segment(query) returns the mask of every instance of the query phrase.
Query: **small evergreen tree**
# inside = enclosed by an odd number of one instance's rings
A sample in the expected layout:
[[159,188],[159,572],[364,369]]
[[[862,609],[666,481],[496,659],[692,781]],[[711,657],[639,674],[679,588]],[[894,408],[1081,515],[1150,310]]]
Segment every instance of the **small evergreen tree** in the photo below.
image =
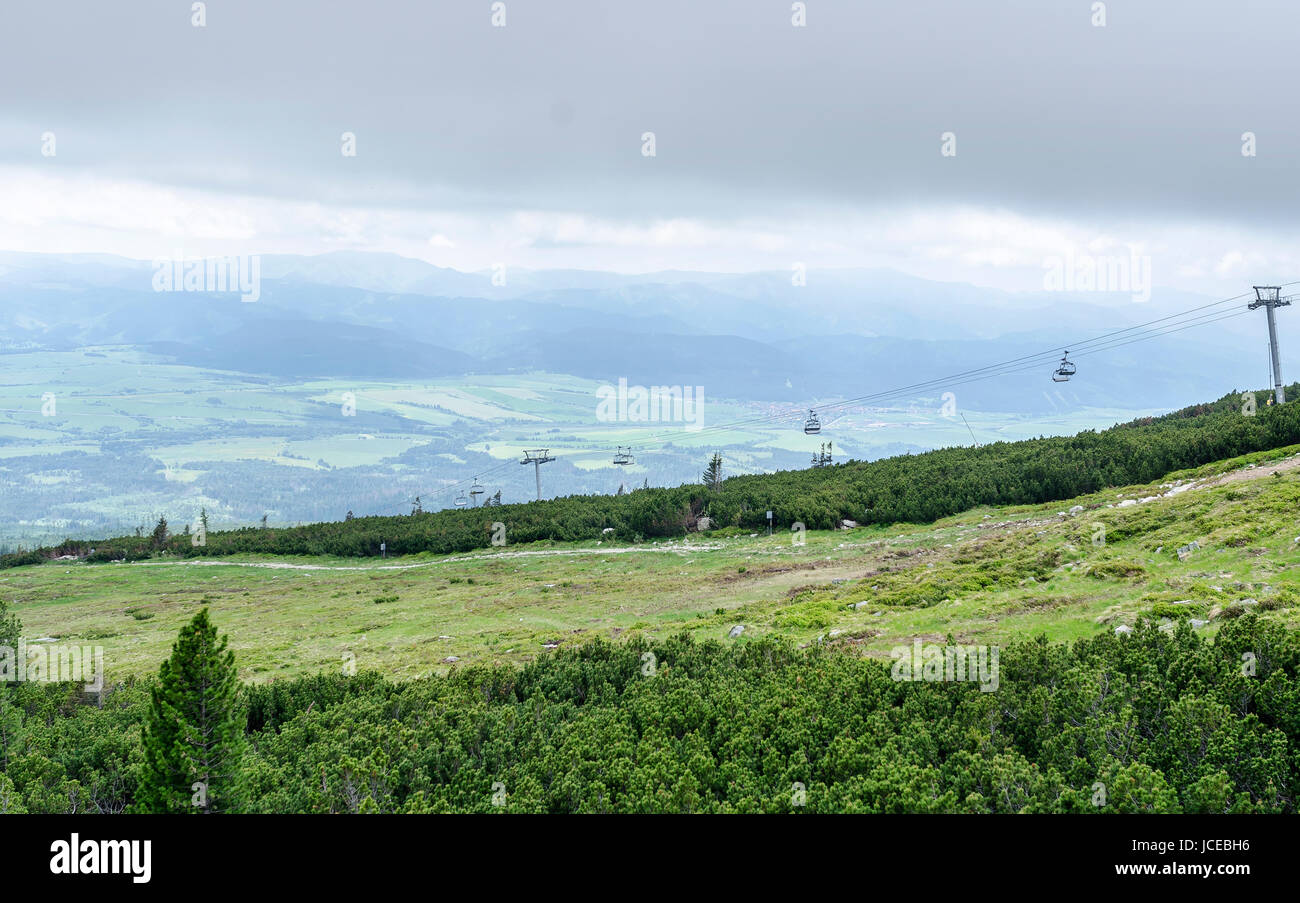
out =
[[720,488],[722,481],[722,459],[720,453],[715,452],[707,468],[702,476],[702,481],[706,487],[711,490],[716,491]]
[[239,770],[243,747],[244,718],[239,706],[239,689],[233,653],[227,649],[227,637],[219,637],[205,607],[180,632],[171,657],[161,666],[142,734],[144,761],[136,799],[137,808],[145,812],[187,813],[194,812],[227,812],[237,807],[239,798]]
[[160,517],[151,535],[152,546],[156,549],[160,549],[165,546],[168,536],[168,525],[165,516]]

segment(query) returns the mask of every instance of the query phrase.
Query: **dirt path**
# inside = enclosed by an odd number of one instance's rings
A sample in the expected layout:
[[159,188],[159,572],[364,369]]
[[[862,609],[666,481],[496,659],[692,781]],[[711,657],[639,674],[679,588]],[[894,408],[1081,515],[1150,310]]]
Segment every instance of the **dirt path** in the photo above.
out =
[[1256,479],[1270,475],[1276,472],[1283,472],[1300,468],[1300,453],[1271,463],[1249,466],[1198,482],[1198,488],[1203,488]]
[[[643,546],[577,549],[531,550],[488,552],[442,558],[437,560],[410,564],[341,566],[337,565],[297,564],[285,562],[245,562],[205,559],[133,562],[130,566],[148,567],[167,566],[234,567],[305,571],[370,572],[414,570],[473,561],[506,559],[639,554],[675,554],[679,556],[727,548],[727,544],[719,542],[692,544],[673,541]],[[1147,498],[1153,501],[1176,496],[1183,493],[1266,477],[1276,473],[1300,469],[1300,453],[1271,463],[1245,467],[1215,476],[1172,484],[1162,484],[1163,491]],[[1058,523],[1057,517],[1040,520],[1011,521],[979,524],[980,529],[1041,526]]]
[[469,561],[547,557],[572,557],[588,555],[617,555],[637,553],[667,553],[686,555],[726,548],[722,543],[700,544],[671,544],[601,549],[535,550],[492,552],[443,558],[433,561],[397,565],[348,566],[286,563],[288,562],[246,562],[205,559],[185,559],[173,561],[149,561],[133,562],[128,566],[143,567],[176,566],[240,567],[283,570],[365,572],[413,570]]

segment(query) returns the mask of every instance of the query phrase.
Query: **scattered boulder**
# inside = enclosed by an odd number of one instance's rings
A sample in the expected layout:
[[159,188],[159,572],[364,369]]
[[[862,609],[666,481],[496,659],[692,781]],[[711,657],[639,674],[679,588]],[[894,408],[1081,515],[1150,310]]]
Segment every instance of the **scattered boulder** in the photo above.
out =
[[737,625],[730,629],[728,636],[733,639],[739,637],[745,630],[745,625]]
[[1122,508],[1135,506],[1139,503],[1135,500],[1131,499],[1126,499],[1118,503],[1117,507]]
[[1122,624],[1114,628],[1114,633],[1117,635],[1124,635],[1131,634],[1133,630],[1132,626]]

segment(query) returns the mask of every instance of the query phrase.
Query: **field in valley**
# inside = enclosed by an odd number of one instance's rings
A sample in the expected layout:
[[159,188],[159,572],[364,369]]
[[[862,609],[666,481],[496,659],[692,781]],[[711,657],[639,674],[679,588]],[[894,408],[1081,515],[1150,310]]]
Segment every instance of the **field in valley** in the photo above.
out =
[[[939,397],[887,408],[849,409],[821,436],[806,436],[796,423],[764,423],[740,429],[711,431],[711,427],[765,416],[790,405],[721,399],[707,393],[701,434],[676,424],[597,422],[597,380],[548,373],[462,376],[420,382],[393,380],[291,380],[180,365],[136,348],[104,347],[58,352],[11,352],[0,355],[0,552],[73,538],[127,535],[138,527],[148,532],[161,514],[179,530],[206,509],[214,529],[256,523],[265,515],[272,525],[339,520],[351,509],[358,515],[406,513],[418,494],[427,509],[453,506],[457,483],[483,473],[489,494],[501,491],[505,502],[527,500],[535,493],[532,469],[513,466],[524,449],[546,446],[561,459],[544,473],[545,495],[616,493],[620,485],[673,486],[696,479],[713,451],[722,450],[728,475],[805,467],[824,440],[833,442],[835,460],[870,459],[911,450],[970,444],[971,434],[959,416],[942,416]],[[1035,416],[960,409],[980,442],[1072,434],[1155,412],[1083,407],[1061,401],[1061,413]],[[636,445],[637,463],[621,468],[611,462],[616,445]]]

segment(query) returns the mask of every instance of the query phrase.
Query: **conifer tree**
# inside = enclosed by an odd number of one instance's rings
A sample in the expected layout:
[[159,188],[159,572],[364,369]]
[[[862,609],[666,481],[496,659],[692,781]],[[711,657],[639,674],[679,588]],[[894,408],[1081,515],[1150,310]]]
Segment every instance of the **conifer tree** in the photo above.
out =
[[227,637],[219,637],[205,607],[180,632],[171,657],[162,664],[143,732],[144,761],[136,803],[143,812],[229,812],[238,806],[244,719],[239,704],[239,688],[233,653],[227,649]]
[[715,452],[710,462],[708,467],[702,475],[702,481],[707,488],[716,491],[721,487],[722,477],[722,459],[720,453]]

